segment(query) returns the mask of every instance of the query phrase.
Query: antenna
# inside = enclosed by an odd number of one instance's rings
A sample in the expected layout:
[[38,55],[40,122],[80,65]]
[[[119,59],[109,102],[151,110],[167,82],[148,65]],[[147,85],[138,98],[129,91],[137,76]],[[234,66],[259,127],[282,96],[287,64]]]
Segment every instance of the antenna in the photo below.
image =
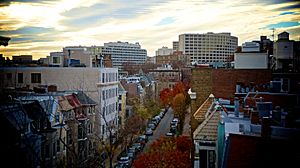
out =
[[273,31],[272,35],[273,39],[273,43],[275,41],[275,37],[274,32],[275,32],[275,28],[271,28],[272,32]]

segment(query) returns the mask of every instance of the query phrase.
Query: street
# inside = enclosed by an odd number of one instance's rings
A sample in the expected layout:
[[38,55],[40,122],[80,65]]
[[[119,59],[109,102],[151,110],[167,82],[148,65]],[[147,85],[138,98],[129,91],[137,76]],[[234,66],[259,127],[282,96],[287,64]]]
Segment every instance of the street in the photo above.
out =
[[148,137],[149,139],[147,140],[149,140],[144,149],[144,152],[147,151],[152,143],[161,136],[165,136],[166,133],[169,132],[170,128],[170,122],[172,121],[174,114],[173,116],[173,111],[170,107],[168,111],[162,119],[159,124],[156,128],[153,134],[153,135]]

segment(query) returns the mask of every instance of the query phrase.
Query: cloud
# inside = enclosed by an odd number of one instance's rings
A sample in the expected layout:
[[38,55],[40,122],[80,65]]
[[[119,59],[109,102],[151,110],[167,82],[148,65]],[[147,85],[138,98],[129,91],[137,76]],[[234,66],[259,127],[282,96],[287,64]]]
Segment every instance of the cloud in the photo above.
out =
[[[12,3],[8,6],[0,8],[0,33],[11,31],[10,34],[15,40],[5,48],[11,52],[16,48],[20,53],[23,47],[24,52],[29,52],[29,49],[34,49],[35,53],[43,53],[45,50],[44,56],[55,48],[61,49],[62,47],[70,45],[102,45],[106,42],[121,41],[127,41],[132,43],[139,42],[142,46],[142,48],[147,49],[149,56],[154,55],[156,49],[165,46],[172,47],[172,41],[178,41],[178,35],[184,33],[231,32],[231,34],[239,38],[239,44],[248,41],[259,39],[259,35],[266,35],[270,38],[272,33],[269,26],[278,26],[276,33],[286,30],[291,32],[291,38],[299,37],[299,30],[300,11],[297,7],[298,2],[294,1],[276,1],[272,0],[260,1],[259,0],[250,2],[241,0],[231,1],[209,1],[205,0],[191,1],[182,1],[180,0],[168,1],[157,0],[153,1],[129,0],[119,0],[115,1],[105,0],[58,0],[53,2],[17,3]],[[284,27],[280,27],[280,23],[289,23]]]
[[[8,6],[12,3],[20,2],[24,3],[28,3],[29,1],[29,3],[38,2],[42,2],[44,1],[42,0],[1,0],[0,5],[0,7]],[[47,0],[43,0],[46,2],[47,2]]]

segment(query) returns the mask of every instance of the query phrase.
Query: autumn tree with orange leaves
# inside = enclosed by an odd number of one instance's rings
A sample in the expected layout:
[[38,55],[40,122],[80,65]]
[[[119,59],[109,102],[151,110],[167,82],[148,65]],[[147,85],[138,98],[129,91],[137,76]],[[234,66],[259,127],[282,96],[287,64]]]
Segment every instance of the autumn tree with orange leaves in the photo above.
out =
[[151,146],[150,150],[146,153],[141,155],[134,161],[133,166],[135,168],[147,168],[151,167],[170,168],[190,168],[191,166],[190,152],[192,145],[191,139],[185,136],[181,136],[176,138],[172,138],[162,137],[154,142]]
[[172,93],[171,89],[167,88],[163,89],[160,93],[160,102],[162,106],[166,107],[170,105],[172,100]]

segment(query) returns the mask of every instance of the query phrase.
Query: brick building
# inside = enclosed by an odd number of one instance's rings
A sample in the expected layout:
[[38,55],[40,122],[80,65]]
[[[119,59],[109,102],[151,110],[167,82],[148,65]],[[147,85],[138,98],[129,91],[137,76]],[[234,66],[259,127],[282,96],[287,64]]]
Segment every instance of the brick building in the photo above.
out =
[[[191,110],[192,116],[196,111],[204,102],[211,93],[216,97],[223,98],[232,98],[236,91],[236,83],[242,83],[246,85],[253,83],[258,91],[263,88],[265,83],[270,82],[272,78],[272,74],[270,70],[249,70],[227,69],[222,69],[200,68],[193,68],[192,70],[191,91],[196,93],[196,99],[192,101],[191,106]],[[193,131],[197,127],[199,123],[192,117],[191,119],[192,123],[191,126]]]

